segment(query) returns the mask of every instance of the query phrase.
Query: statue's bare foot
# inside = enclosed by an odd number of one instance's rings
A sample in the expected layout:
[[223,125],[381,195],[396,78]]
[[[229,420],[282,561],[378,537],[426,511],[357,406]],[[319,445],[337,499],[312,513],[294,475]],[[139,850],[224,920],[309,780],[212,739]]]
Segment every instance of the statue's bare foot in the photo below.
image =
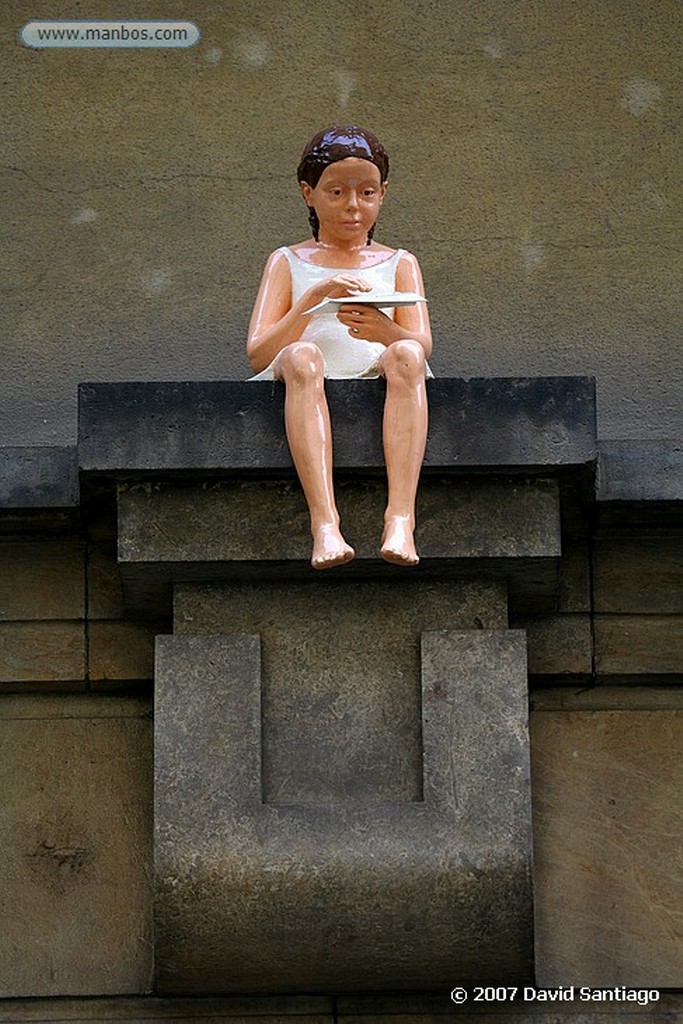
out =
[[313,531],[314,543],[311,564],[314,569],[328,569],[349,562],[355,555],[354,549],[346,543],[338,527],[331,524],[326,524]]
[[383,559],[394,564],[405,566],[416,566],[419,562],[419,557],[416,550],[410,518],[406,516],[394,516],[387,519],[382,539],[380,554]]

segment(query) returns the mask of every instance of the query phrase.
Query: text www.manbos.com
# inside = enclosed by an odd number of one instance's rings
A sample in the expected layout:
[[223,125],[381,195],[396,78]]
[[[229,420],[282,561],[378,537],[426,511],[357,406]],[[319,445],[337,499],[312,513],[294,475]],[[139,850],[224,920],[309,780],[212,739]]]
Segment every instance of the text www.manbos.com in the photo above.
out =
[[72,47],[186,47],[195,45],[200,37],[200,31],[194,23],[186,21],[31,21],[20,30],[20,38],[23,44],[31,48]]

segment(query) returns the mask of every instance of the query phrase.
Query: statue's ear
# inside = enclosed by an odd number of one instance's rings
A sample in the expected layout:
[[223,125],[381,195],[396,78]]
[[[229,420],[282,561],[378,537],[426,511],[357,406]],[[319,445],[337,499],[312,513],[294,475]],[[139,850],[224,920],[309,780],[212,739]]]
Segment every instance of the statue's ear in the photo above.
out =
[[384,200],[388,187],[388,182],[384,181],[381,185],[380,190],[380,205]]
[[309,207],[313,206],[312,198],[313,192],[313,188],[306,181],[300,181],[300,188],[304,199],[306,203]]

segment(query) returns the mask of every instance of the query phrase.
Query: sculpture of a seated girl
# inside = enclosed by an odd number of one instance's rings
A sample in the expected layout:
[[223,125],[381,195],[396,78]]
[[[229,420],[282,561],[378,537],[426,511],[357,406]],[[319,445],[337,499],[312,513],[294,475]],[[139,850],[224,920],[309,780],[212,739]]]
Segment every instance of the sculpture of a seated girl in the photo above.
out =
[[[425,294],[418,260],[406,250],[389,248],[374,241],[375,224],[387,191],[388,157],[377,137],[358,126],[335,126],[317,133],[305,147],[297,172],[300,188],[307,206],[313,237],[272,253],[266,264],[249,327],[247,355],[258,379],[276,379],[285,383],[285,427],[292,457],[309,507],[313,545],[311,564],[321,570],[351,561],[355,553],[342,534],[333,489],[331,424],[324,388],[324,378],[385,378],[387,386],[383,422],[383,439],[389,494],[379,554],[386,560],[399,565],[412,566],[420,561],[414,543],[415,497],[426,443],[428,414],[425,379],[430,372],[426,361],[433,345],[425,302],[380,308],[364,303],[362,297],[397,292]],[[358,301],[311,314],[306,312],[325,300],[357,295]]]

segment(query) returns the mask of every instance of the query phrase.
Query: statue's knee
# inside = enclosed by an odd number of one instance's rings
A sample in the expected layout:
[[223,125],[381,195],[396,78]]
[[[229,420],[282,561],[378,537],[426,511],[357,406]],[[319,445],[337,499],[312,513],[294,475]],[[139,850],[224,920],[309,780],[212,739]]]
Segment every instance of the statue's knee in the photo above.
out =
[[300,384],[321,381],[324,375],[324,362],[321,352],[315,344],[308,342],[294,342],[282,350],[277,362],[278,375],[286,382],[292,382]]
[[417,341],[406,339],[395,342],[389,346],[382,357],[382,364],[386,375],[410,379],[419,379],[425,376],[426,361],[423,347]]

